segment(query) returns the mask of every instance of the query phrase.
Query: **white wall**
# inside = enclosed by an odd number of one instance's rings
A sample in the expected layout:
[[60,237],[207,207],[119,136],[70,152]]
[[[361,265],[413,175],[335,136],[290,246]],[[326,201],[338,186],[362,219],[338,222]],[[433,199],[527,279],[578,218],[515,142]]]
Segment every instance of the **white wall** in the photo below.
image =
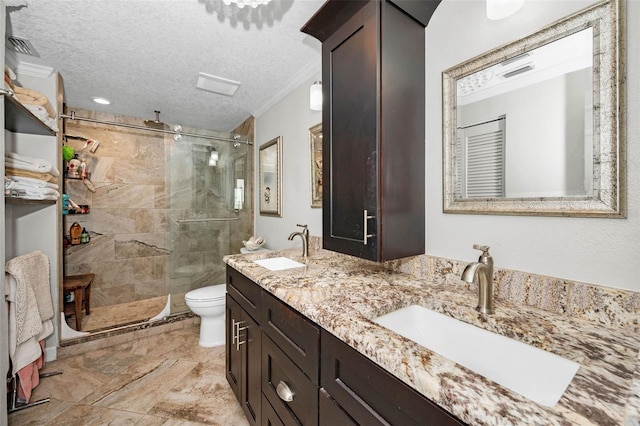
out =
[[[628,219],[603,219],[442,214],[442,128],[441,75],[442,71],[479,54],[533,32],[545,25],[593,3],[589,0],[555,1],[551,8],[548,1],[530,0],[514,15],[502,21],[488,21],[485,17],[484,2],[476,0],[442,0],[426,30],[426,196],[426,230],[427,254],[469,261],[475,260],[479,253],[471,248],[475,242],[489,245],[498,267],[640,291],[640,121],[635,118],[640,110],[640,0],[627,1],[627,155]],[[321,235],[321,210],[310,208],[310,185],[308,128],[321,121],[321,114],[308,110],[308,89],[314,79],[320,80],[319,69],[317,77],[311,79],[256,119],[256,146],[282,134],[284,141],[284,185],[283,218],[275,218],[256,215],[256,234],[265,237],[270,247],[281,248],[292,246],[286,239],[300,221],[309,224],[311,235]]]
[[259,146],[281,135],[283,149],[282,158],[283,165],[282,206],[282,217],[261,216],[258,210],[259,202],[255,199],[256,212],[255,235],[265,238],[267,248],[277,249],[301,246],[300,237],[292,241],[286,240],[290,233],[299,230],[295,224],[307,224],[311,235],[321,236],[322,232],[322,208],[311,208],[311,166],[309,128],[322,121],[322,112],[309,109],[309,89],[313,82],[321,80],[319,65],[317,73],[267,111],[256,118],[255,168],[256,172],[255,191],[257,197],[259,187],[257,179]]
[[551,8],[548,1],[530,0],[514,15],[502,21],[490,21],[485,18],[483,1],[444,0],[436,10],[426,30],[427,84],[426,108],[427,146],[426,163],[427,211],[426,226],[427,253],[431,255],[473,261],[479,254],[471,248],[474,242],[489,245],[497,265],[501,267],[615,287],[640,291],[640,181],[640,128],[635,118],[640,110],[639,98],[640,2],[633,0],[627,1],[627,143],[628,219],[600,219],[442,214],[442,127],[441,76],[442,71],[479,54],[533,32],[541,27],[588,5],[594,1],[556,1]]

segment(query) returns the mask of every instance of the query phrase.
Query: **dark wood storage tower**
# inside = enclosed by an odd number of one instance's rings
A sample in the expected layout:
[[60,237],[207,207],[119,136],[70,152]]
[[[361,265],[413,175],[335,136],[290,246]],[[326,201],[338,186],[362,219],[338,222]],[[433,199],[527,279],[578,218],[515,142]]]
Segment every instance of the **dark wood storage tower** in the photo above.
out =
[[384,261],[425,253],[425,26],[441,0],[427,1],[378,0],[366,1],[335,1],[329,0],[301,30],[322,41],[323,120],[323,248],[375,261]]

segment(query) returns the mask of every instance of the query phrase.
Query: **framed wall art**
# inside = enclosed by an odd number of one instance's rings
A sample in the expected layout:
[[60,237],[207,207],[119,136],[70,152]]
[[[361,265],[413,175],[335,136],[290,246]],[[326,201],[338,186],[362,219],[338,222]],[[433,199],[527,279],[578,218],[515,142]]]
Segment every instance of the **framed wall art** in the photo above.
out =
[[282,183],[282,137],[279,136],[260,146],[259,151],[259,211],[260,215],[273,216],[281,217]]

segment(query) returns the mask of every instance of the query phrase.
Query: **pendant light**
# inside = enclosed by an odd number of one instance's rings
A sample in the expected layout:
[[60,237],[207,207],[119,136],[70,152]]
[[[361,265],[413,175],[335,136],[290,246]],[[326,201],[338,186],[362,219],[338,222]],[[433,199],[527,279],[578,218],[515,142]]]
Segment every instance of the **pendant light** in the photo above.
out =
[[322,81],[315,81],[310,88],[310,109],[316,111],[322,110]]

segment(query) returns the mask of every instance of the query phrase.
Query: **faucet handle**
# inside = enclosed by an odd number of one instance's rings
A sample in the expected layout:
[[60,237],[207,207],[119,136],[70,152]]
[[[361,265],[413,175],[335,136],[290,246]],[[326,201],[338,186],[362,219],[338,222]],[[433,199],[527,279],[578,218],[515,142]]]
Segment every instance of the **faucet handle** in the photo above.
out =
[[481,245],[477,244],[474,244],[473,247],[474,249],[483,251],[483,254],[488,254],[488,250],[491,248],[488,246]]
[[488,246],[481,245],[477,244],[474,244],[473,247],[474,249],[483,251],[482,252],[482,253],[479,257],[479,262],[487,264],[491,264],[493,263],[493,259],[489,252],[490,247]]
[[303,228],[303,232],[305,230],[307,230],[308,226],[307,224],[296,224],[296,226]]

